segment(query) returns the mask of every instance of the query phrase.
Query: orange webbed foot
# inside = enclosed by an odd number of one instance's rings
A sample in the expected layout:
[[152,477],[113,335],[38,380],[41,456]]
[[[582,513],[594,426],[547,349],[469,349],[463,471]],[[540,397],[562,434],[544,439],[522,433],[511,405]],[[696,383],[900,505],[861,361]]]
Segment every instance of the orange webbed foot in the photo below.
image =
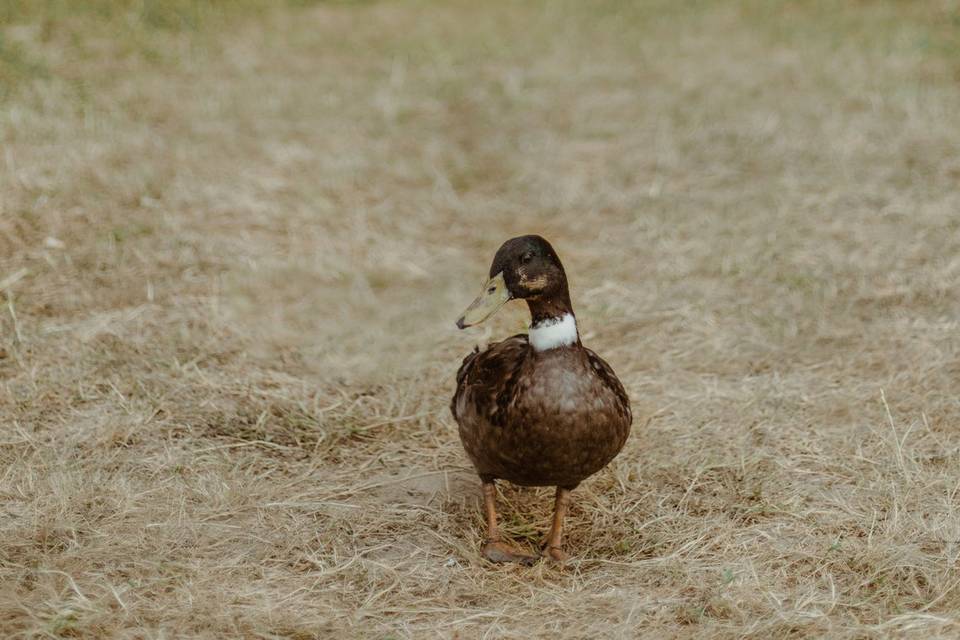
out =
[[483,557],[492,562],[497,563],[517,563],[528,566],[536,563],[540,558],[523,553],[505,542],[499,541],[487,541],[482,550]]
[[564,563],[570,560],[570,556],[562,548],[554,546],[545,546],[540,554],[543,558],[551,560],[558,563]]

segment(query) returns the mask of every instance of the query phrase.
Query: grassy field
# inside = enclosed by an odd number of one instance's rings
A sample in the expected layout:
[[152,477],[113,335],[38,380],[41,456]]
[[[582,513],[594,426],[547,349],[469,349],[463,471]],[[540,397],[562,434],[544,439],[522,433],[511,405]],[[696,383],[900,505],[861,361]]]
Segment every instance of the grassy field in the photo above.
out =
[[[478,638],[573,637],[777,638],[958,637],[960,627],[960,5],[954,0],[919,2],[265,2],[0,0],[0,635],[6,638]],[[532,231],[550,238],[565,263],[584,341],[612,363],[634,401],[635,431],[619,459],[576,491],[567,536],[570,566],[491,567],[477,555],[483,534],[478,489],[447,408],[460,358],[476,344],[523,328],[526,311],[518,304],[483,328],[458,333],[452,323],[482,283],[494,251],[507,237]],[[521,545],[536,545],[547,528],[553,492],[501,486],[504,529]]]

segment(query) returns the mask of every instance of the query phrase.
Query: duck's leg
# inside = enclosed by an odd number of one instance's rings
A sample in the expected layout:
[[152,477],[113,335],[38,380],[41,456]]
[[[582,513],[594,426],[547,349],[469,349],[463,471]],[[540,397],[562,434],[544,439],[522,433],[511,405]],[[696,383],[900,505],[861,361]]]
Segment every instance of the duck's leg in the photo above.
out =
[[496,502],[496,488],[493,480],[482,479],[482,489],[483,493],[485,513],[487,522],[487,537],[481,553],[487,560],[497,563],[517,562],[523,564],[532,564],[537,561],[537,557],[525,554],[515,549],[507,543],[502,541],[500,535],[497,523]]
[[556,561],[564,561],[570,558],[562,549],[562,535],[563,521],[566,514],[570,499],[571,490],[559,486],[556,488],[555,507],[551,528],[546,539],[542,552],[543,557],[548,557]]

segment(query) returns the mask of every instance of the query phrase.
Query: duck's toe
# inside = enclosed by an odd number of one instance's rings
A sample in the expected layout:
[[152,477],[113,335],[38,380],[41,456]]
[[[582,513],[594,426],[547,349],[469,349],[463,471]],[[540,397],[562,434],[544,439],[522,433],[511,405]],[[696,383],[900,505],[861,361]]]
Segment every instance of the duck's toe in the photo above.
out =
[[562,548],[554,546],[546,546],[541,553],[542,557],[560,563],[565,563],[571,558]]
[[492,562],[497,563],[517,563],[530,566],[535,563],[540,559],[536,556],[529,555],[521,552],[505,542],[499,541],[495,542],[491,541],[485,544],[482,550],[483,557]]

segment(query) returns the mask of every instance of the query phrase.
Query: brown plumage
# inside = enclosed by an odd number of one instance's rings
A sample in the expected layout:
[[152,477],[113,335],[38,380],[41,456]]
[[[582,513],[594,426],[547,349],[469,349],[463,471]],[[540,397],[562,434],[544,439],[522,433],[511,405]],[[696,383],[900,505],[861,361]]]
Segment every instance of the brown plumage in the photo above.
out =
[[490,271],[491,280],[457,325],[461,327],[484,320],[509,298],[526,299],[532,315],[531,336],[519,334],[467,355],[457,373],[457,388],[450,406],[465,449],[483,482],[489,532],[483,555],[494,561],[533,561],[501,541],[496,525],[493,482],[500,479],[527,486],[557,486],[556,514],[543,553],[558,560],[566,557],[560,546],[562,520],[571,490],[611,461],[620,452],[629,434],[632,418],[628,396],[610,366],[594,352],[582,346],[576,328],[563,267],[549,243],[538,236],[524,236],[506,242],[497,253]]

